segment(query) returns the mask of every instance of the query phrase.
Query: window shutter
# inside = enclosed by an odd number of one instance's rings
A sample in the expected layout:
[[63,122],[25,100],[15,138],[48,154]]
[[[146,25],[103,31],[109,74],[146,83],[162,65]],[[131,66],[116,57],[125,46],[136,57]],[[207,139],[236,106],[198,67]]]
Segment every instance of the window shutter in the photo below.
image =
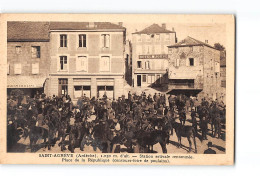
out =
[[106,37],[106,47],[109,48],[110,46],[110,35],[107,34]]
[[79,56],[76,61],[76,69],[77,71],[81,71],[81,57]]
[[102,58],[101,56],[100,65],[100,71],[110,71],[110,57],[108,56],[103,56]]
[[14,64],[15,68],[14,71],[15,69],[15,74],[21,74],[21,64],[15,64],[15,66]]
[[32,57],[36,57],[37,50],[36,47],[31,47],[32,53]]
[[105,35],[103,33],[101,36],[101,48],[105,47]]
[[35,63],[33,64],[32,65],[32,74],[39,74],[39,63]]
[[10,64],[8,62],[7,67],[7,73],[9,76],[10,72]]

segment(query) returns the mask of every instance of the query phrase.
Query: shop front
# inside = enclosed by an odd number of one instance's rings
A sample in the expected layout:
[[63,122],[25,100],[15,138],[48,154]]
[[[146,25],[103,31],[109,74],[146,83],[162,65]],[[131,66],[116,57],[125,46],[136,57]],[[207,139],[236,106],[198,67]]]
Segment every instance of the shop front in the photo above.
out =
[[21,76],[8,76],[7,79],[7,95],[9,96],[13,90],[19,89],[19,90],[23,91],[23,92],[25,96],[30,96],[32,99],[38,91],[39,94],[44,93],[44,90],[46,78],[45,77],[37,78],[39,77]]

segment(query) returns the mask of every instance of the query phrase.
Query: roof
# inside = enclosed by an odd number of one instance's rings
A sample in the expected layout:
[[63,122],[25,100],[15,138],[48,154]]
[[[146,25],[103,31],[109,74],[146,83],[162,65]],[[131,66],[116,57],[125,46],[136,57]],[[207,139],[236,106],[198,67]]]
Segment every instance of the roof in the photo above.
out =
[[94,23],[88,22],[51,22],[50,25],[50,30],[91,30],[96,29],[94,30],[101,29],[114,29],[125,30],[126,28],[121,26],[121,25],[114,24],[109,22],[92,22]]
[[171,48],[175,47],[190,46],[205,46],[215,49],[217,49],[212,46],[206,43],[200,41],[189,36],[187,37],[183,40],[173,45],[167,47]]
[[47,22],[17,22],[13,21],[11,22],[7,22],[7,40],[10,41],[49,41],[49,23]]
[[127,29],[119,25],[108,22],[96,22],[92,23],[88,22],[30,22],[19,22],[13,21],[7,23],[7,39],[10,43],[12,41],[14,42],[18,41],[16,42],[23,41],[21,42],[30,41],[49,41],[50,39],[49,34],[50,30],[89,30],[94,29],[96,30],[101,29],[99,30],[106,29],[117,29],[123,31]]
[[162,27],[157,24],[152,24],[152,25],[138,32],[132,33],[135,34],[146,34],[161,33],[174,33],[176,32],[172,31],[166,29]]

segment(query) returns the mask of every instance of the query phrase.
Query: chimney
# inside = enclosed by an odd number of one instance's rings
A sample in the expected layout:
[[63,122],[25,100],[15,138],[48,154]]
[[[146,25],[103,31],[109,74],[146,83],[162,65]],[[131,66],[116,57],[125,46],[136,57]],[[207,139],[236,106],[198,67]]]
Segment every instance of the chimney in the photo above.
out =
[[118,25],[122,27],[123,26],[123,22],[118,22]]
[[205,40],[205,43],[208,44],[208,40]]
[[162,23],[162,28],[166,29],[166,23]]
[[172,29],[172,32],[175,32],[174,26]]

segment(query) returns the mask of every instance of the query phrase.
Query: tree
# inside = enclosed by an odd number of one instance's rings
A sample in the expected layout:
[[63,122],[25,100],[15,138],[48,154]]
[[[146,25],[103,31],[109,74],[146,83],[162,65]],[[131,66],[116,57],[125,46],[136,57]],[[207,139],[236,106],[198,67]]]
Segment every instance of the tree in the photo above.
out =
[[225,51],[225,47],[219,43],[215,43],[214,45],[214,49],[215,48],[220,51]]
[[10,94],[12,97],[13,95],[13,98],[18,100],[18,104],[20,104],[24,97],[24,92],[22,90],[18,89],[13,89]]

